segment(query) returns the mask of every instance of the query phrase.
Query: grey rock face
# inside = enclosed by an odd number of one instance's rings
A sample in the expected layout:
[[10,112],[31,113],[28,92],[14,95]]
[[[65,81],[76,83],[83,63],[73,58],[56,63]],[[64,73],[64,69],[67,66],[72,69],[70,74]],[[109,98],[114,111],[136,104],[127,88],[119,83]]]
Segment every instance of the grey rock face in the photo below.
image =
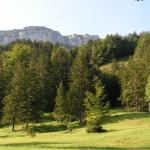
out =
[[60,43],[69,45],[74,46],[79,46],[86,43],[90,40],[94,40],[100,38],[96,35],[87,35],[89,34],[83,35],[79,35],[75,34],[66,36],[61,35],[58,31],[55,31],[51,29],[45,27],[39,26],[30,26],[28,27],[24,27],[26,28],[16,30],[0,31],[0,44],[3,45],[7,44],[18,39],[18,40],[25,39],[29,39],[33,41],[49,41],[53,43]]

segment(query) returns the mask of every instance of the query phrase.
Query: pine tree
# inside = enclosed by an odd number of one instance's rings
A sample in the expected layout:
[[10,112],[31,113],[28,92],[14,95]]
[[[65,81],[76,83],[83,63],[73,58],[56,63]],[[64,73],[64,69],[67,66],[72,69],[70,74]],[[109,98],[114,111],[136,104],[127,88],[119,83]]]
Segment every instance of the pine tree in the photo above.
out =
[[85,118],[90,131],[88,132],[92,132],[93,129],[94,131],[93,132],[100,132],[102,128],[101,126],[106,119],[107,116],[109,112],[108,105],[109,107],[108,103],[104,103],[103,100],[105,96],[104,91],[104,87],[102,83],[100,82],[102,81],[97,81],[95,85],[95,94],[94,94],[90,92],[86,92],[86,96],[84,104],[85,106],[85,116],[86,116]]
[[26,98],[24,102],[22,102],[22,107],[20,112],[22,113],[20,120],[24,123],[26,123],[26,129],[28,128],[28,124],[33,122],[37,122],[40,120],[41,116],[42,113],[45,107],[46,102],[44,98],[43,100],[43,96],[45,96],[45,83],[43,77],[43,72],[39,72],[39,67],[40,65],[38,61],[36,66],[35,63],[37,61],[31,60],[31,61],[29,64],[28,68],[26,68],[26,74],[25,90],[24,89]]
[[55,83],[55,86],[58,86],[60,82],[63,82],[65,88],[68,80],[68,74],[70,67],[70,58],[69,54],[67,50],[63,48],[55,47],[52,52],[51,57],[51,61],[53,72],[53,79]]
[[71,79],[69,92],[68,96],[69,112],[68,112],[72,117],[76,117],[76,118],[80,119],[80,125],[84,124],[83,123],[84,113],[84,103],[85,93],[90,87],[90,75],[89,68],[88,64],[90,59],[89,59],[88,55],[89,56],[88,52],[83,50],[83,51],[81,50],[78,54],[74,61],[71,69],[71,73],[70,77]]
[[1,117],[2,113],[2,110],[3,106],[2,101],[4,96],[5,86],[6,86],[4,82],[3,68],[3,56],[4,55],[0,54],[0,120],[2,116]]
[[134,55],[133,58],[130,58],[127,65],[120,71],[121,78],[122,96],[122,101],[128,108],[128,110],[143,111],[147,110],[146,109],[145,94],[145,88],[148,76],[150,72],[150,66],[149,68],[150,61],[149,57],[150,57],[150,34],[148,33],[143,33],[140,38]]
[[[14,75],[10,78],[10,82],[6,96],[5,96],[3,101],[5,106],[4,107],[4,119],[13,124],[12,130],[14,130],[14,128],[15,122],[20,123],[26,123],[26,130],[28,127],[28,123],[39,121],[42,112],[44,108],[45,102],[42,98],[44,94],[45,89],[44,85],[44,81],[43,72],[38,72],[42,70],[38,69],[41,67],[41,61],[38,61],[33,50],[30,55],[26,55],[26,50],[29,51],[28,48],[30,47],[23,47],[25,48],[23,52],[23,54],[17,57],[17,60],[15,59],[15,62],[12,67],[14,71],[10,73]],[[15,57],[18,55],[16,51],[15,53]],[[14,56],[13,55],[11,62],[14,58]],[[18,52],[21,49],[17,49]],[[22,58],[25,57],[24,59]]]
[[62,121],[63,117],[64,119],[65,113],[65,109],[67,109],[66,106],[66,95],[64,89],[63,83],[61,82],[60,81],[59,87],[57,89],[57,95],[55,99],[55,112],[60,121]]
[[62,82],[65,89],[66,91],[68,88],[68,74],[70,70],[70,57],[69,53],[66,49],[62,48],[60,48],[57,46],[56,45],[53,49],[51,56],[51,61],[52,83],[53,90],[52,93],[53,93],[51,97],[52,100],[51,103],[52,106],[50,107],[54,107],[55,105],[55,101],[54,103],[55,99],[57,90],[57,86],[58,87],[60,82]]
[[23,70],[20,68],[22,68],[19,63],[18,63],[14,70],[13,76],[10,83],[9,88],[7,92],[7,94],[4,98],[3,100],[4,108],[4,120],[10,123],[12,123],[12,131],[14,131],[15,127],[16,120],[17,122],[18,120],[20,111],[20,107],[21,101],[24,97],[23,91],[22,89],[24,85],[22,84]]
[[53,93],[52,94],[53,90],[52,83],[53,79],[52,77],[51,66],[49,57],[46,53],[42,52],[43,53],[40,53],[37,59],[38,60],[33,60],[33,65],[35,69],[37,75],[43,87],[42,93],[41,100],[42,101],[44,105],[43,104],[44,108],[44,111],[48,112],[48,111],[52,110],[51,105],[53,102],[51,97]]

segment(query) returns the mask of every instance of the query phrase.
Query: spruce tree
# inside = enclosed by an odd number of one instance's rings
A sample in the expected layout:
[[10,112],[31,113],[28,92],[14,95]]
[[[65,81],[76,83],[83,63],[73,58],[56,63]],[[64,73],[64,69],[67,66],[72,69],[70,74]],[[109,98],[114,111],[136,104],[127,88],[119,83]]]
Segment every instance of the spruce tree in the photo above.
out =
[[148,76],[150,73],[150,66],[149,68],[150,61],[149,56],[150,58],[150,34],[148,33],[142,33],[141,37],[140,38],[134,55],[133,58],[130,58],[126,66],[121,70],[120,70],[122,93],[122,101],[128,108],[128,110],[143,111],[145,111],[147,108],[145,100],[145,88]]
[[0,54],[0,120],[2,116],[1,117],[2,113],[2,110],[3,106],[2,102],[4,95],[5,88],[6,86],[4,80],[3,67],[3,56],[4,55]]
[[15,127],[15,123],[17,122],[20,117],[20,110],[21,102],[24,97],[24,94],[22,88],[24,88],[24,85],[22,81],[23,77],[22,79],[23,75],[24,77],[22,67],[21,68],[20,63],[18,63],[14,70],[13,75],[13,76],[9,85],[9,87],[7,91],[7,93],[3,100],[4,108],[3,107],[4,117],[4,121],[6,121],[10,123],[12,123],[12,131],[14,131]]
[[57,89],[57,95],[55,99],[55,112],[60,121],[62,121],[63,117],[64,118],[66,110],[65,112],[66,108],[67,110],[66,105],[66,95],[64,89],[63,83],[61,82],[60,81],[59,87]]
[[[11,62],[14,59],[15,61],[11,67],[13,68],[11,74],[13,74],[13,76],[11,77],[9,86],[6,88],[8,89],[3,101],[5,106],[4,107],[4,117],[8,122],[12,122],[13,126],[12,130],[14,130],[14,128],[15,122],[20,123],[26,123],[26,128],[27,130],[28,126],[29,123],[39,121],[42,112],[44,108],[45,103],[44,99],[43,101],[42,99],[44,95],[45,89],[44,85],[47,84],[44,82],[43,71],[39,73],[41,66],[41,61],[36,58],[33,50],[32,53],[29,49],[29,47],[23,46],[24,50],[23,52],[19,49],[13,51],[15,51],[15,52],[10,52],[16,55],[12,56]],[[26,54],[29,50],[31,55],[27,55]],[[21,51],[21,54],[19,55],[16,53],[19,51]],[[17,58],[14,58],[17,54]],[[23,47],[18,47],[21,48]]]
[[70,57],[69,53],[66,49],[58,47],[59,46],[55,46],[52,51],[51,58],[51,68],[52,84],[51,86],[53,87],[52,92],[53,93],[51,97],[51,104],[52,106],[50,107],[54,107],[55,105],[55,99],[57,90],[57,86],[58,87],[60,82],[62,82],[66,91],[68,88],[68,75],[70,68]]
[[84,103],[85,93],[90,87],[90,79],[89,64],[89,60],[90,60],[88,56],[89,56],[88,51],[87,51],[84,49],[79,52],[74,61],[72,66],[71,71],[70,79],[71,79],[69,92],[68,95],[68,102],[69,106],[68,113],[73,117],[75,117],[79,119],[80,121],[80,125],[84,124],[83,123],[84,113]]
[[43,110],[47,112],[51,110],[52,110],[51,105],[53,102],[51,96],[52,98],[53,92],[53,88],[54,88],[52,84],[53,82],[52,74],[51,70],[51,66],[50,62],[49,55],[48,56],[45,52],[41,52],[43,53],[40,53],[37,59],[38,60],[33,60],[33,66],[35,69],[35,71],[39,79],[38,80],[43,87],[41,88],[43,88],[41,92],[42,92],[41,95],[42,93],[41,98],[42,103],[43,101],[43,108],[44,108]]
[[89,129],[88,131],[91,132],[98,132],[102,131],[102,127],[101,126],[106,119],[107,116],[109,111],[108,106],[109,106],[108,103],[104,103],[103,100],[105,96],[104,91],[104,87],[100,80],[96,82],[95,87],[95,93],[87,92],[86,91],[86,96],[84,104],[85,106],[85,117],[87,124],[87,125]]

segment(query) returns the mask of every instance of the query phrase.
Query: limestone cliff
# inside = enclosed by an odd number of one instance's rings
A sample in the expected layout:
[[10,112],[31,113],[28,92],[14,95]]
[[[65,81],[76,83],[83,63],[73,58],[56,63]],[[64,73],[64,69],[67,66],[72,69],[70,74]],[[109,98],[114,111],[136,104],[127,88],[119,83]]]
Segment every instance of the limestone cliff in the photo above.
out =
[[75,34],[66,36],[61,35],[58,31],[55,31],[51,29],[45,27],[39,26],[30,26],[22,29],[17,29],[5,31],[0,31],[0,44],[3,45],[7,44],[13,41],[23,39],[29,39],[33,41],[49,41],[53,43],[60,43],[72,46],[79,46],[86,43],[90,40],[94,40],[100,38],[96,35],[87,35],[89,34],[83,35],[79,35]]

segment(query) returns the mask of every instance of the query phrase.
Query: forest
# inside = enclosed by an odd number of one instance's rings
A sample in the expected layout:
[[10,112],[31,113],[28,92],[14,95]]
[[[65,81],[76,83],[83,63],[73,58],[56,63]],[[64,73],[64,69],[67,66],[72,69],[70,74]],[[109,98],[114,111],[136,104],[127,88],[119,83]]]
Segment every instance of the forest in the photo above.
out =
[[119,34],[109,35],[103,38],[88,42],[88,43],[79,47],[71,47],[59,43],[41,42],[26,40],[18,40],[5,45],[0,45],[0,140],[0,149],[24,149],[42,149],[46,150],[51,149],[104,149],[111,149],[134,148],[149,149],[149,140],[147,139],[149,134],[150,88],[150,32],[143,32],[139,34],[134,32],[125,36],[117,35]]
[[[4,46],[0,46],[0,108],[1,124],[12,124],[12,131],[14,131],[17,124],[22,124],[27,132],[30,124],[39,122],[43,113],[52,113],[53,117],[69,128],[71,124],[78,122],[80,126],[87,125],[87,132],[103,132],[102,124],[109,118],[109,110],[114,108],[123,107],[132,112],[148,112],[150,108],[150,61],[150,32],[143,32],[140,34],[133,33],[126,36],[121,36],[117,34],[113,35],[109,35],[102,39],[91,41],[84,45],[68,49],[58,44],[59,43],[53,44],[49,42],[33,42],[29,40],[16,41]],[[108,64],[112,64],[111,65],[107,67]]]

